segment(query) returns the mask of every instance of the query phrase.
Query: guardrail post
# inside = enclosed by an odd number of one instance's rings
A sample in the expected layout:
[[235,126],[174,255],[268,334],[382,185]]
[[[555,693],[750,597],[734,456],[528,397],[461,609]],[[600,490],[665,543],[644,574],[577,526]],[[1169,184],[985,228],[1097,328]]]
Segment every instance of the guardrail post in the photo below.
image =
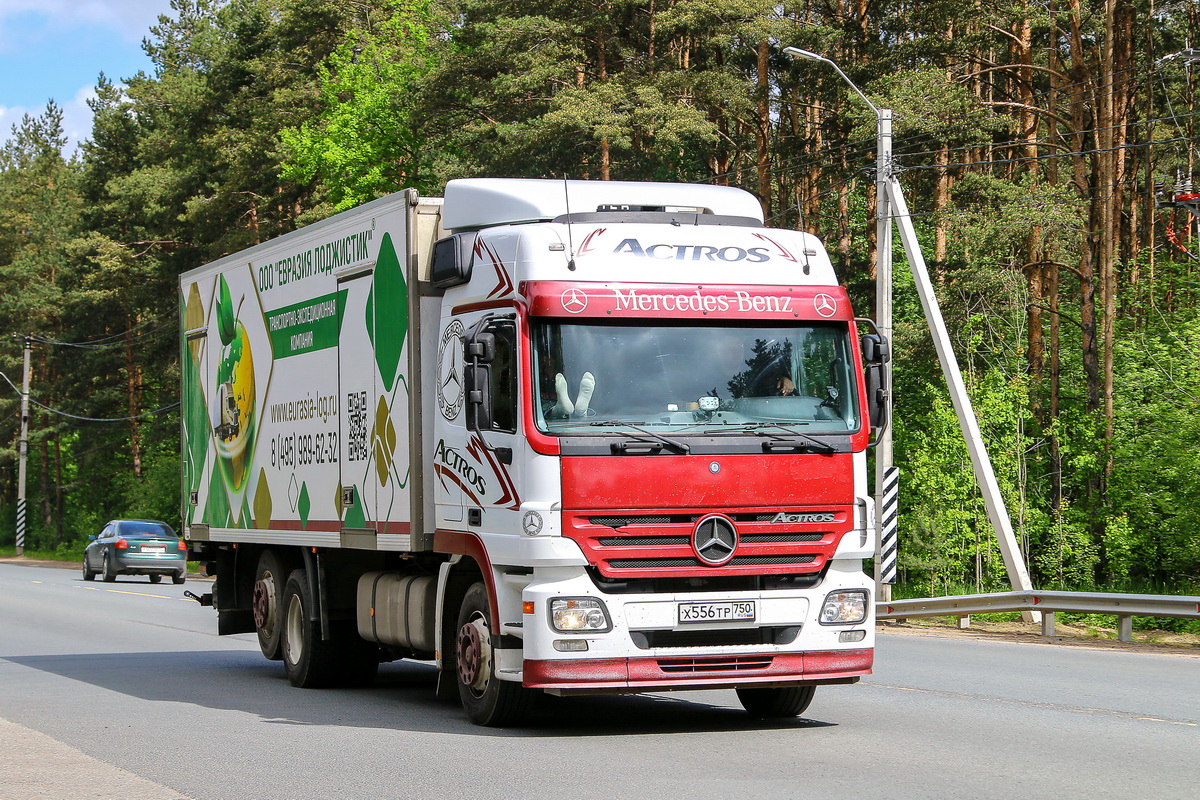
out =
[[1128,615],[1121,615],[1118,619],[1118,639],[1122,642],[1130,642],[1133,640],[1132,631],[1132,616]]
[[970,615],[963,615],[958,617],[958,627],[961,629],[966,629],[970,628]]
[[1044,610],[1042,620],[1042,635],[1047,637],[1055,635],[1056,616],[1056,612],[1045,612]]

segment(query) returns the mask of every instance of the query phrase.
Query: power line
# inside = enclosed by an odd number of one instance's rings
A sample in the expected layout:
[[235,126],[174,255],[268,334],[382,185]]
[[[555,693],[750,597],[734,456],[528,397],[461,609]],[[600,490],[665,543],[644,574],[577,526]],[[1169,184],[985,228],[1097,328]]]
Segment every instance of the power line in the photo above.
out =
[[[30,397],[29,402],[50,413],[75,420],[90,422],[119,422],[130,421],[154,416],[176,408],[182,405],[178,402],[136,415],[116,418],[94,418],[72,414],[44,404]],[[21,390],[1,371],[0,375],[19,395]]]

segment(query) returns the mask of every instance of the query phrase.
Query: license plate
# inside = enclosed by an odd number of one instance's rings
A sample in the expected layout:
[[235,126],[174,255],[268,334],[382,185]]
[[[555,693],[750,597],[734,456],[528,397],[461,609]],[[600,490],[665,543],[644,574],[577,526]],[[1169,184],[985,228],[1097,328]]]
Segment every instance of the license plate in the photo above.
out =
[[678,608],[678,620],[680,624],[687,623],[719,622],[726,621],[754,621],[756,617],[756,606],[754,601],[731,601],[729,602],[694,603],[679,603]]
[[141,553],[146,553],[161,554],[165,553],[165,547],[161,546],[146,546],[144,544],[141,548]]

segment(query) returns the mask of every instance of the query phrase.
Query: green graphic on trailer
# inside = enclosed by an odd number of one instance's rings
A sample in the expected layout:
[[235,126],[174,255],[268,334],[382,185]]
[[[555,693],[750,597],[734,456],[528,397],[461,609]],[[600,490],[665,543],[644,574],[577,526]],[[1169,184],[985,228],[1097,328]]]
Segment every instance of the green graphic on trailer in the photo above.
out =
[[231,298],[228,284],[223,274],[219,280],[219,294],[217,302],[218,331],[222,346],[218,363],[216,388],[217,420],[214,426],[222,479],[231,492],[237,495],[246,485],[255,442],[257,412],[256,405],[254,363],[248,335],[244,325],[237,317]]
[[[209,438],[208,412],[203,392],[201,363],[205,341],[203,337],[185,341],[181,362],[183,384],[186,388],[182,398],[185,433],[184,451],[188,465],[187,480],[185,491],[189,494],[199,489],[203,481],[207,462]],[[185,332],[197,330],[204,325],[205,314],[198,284],[193,282],[184,301],[183,326]],[[198,521],[199,507],[186,511],[185,516],[189,521]],[[189,502],[186,495],[183,502]]]
[[273,355],[276,360],[337,346],[345,308],[347,291],[342,290],[269,312],[265,315],[267,330],[271,340]]
[[408,324],[408,290],[402,265],[396,253],[390,234],[385,232],[382,238],[371,289],[366,302],[366,322],[368,334],[372,343],[378,368],[388,393],[392,393],[397,377]]
[[[399,407],[396,396],[402,385],[408,393],[407,383],[402,372],[403,354],[409,323],[409,297],[403,262],[398,256],[390,232],[382,235],[371,286],[365,302],[365,325],[383,389],[375,406],[369,435],[371,456],[362,479],[364,484],[377,482],[380,489],[388,487],[394,477],[401,490],[405,487],[407,476],[395,463],[394,457],[397,450],[398,434],[391,415]],[[385,523],[390,519],[397,500],[394,483],[390,498],[380,494],[375,505],[375,521]],[[346,509],[343,524],[349,527],[364,527],[368,525],[366,503],[356,503]]]

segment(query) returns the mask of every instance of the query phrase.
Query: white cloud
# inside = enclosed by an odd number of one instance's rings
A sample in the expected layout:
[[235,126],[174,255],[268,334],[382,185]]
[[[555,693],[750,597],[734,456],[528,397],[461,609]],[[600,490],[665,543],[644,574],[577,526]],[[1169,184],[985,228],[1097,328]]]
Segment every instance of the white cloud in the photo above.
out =
[[69,140],[64,152],[69,153],[73,151],[82,140],[88,138],[91,133],[93,113],[91,108],[87,104],[88,100],[95,98],[96,91],[94,86],[88,85],[79,89],[70,101],[62,104],[63,114],[63,128]]
[[80,25],[97,26],[117,32],[121,37],[131,42],[140,42],[160,15],[170,11],[168,0],[0,0],[0,40],[5,39],[4,29],[9,18],[19,14],[44,18],[46,27],[50,29],[65,29]]
[[[63,155],[68,156],[75,151],[79,144],[91,135],[93,112],[86,102],[96,96],[95,87],[89,85],[78,89],[70,100],[59,104],[63,112],[62,126],[68,140]],[[0,106],[0,145],[11,137],[13,126],[19,126],[25,114],[29,114],[35,117],[45,112],[45,107],[30,109],[18,106],[10,107]]]

